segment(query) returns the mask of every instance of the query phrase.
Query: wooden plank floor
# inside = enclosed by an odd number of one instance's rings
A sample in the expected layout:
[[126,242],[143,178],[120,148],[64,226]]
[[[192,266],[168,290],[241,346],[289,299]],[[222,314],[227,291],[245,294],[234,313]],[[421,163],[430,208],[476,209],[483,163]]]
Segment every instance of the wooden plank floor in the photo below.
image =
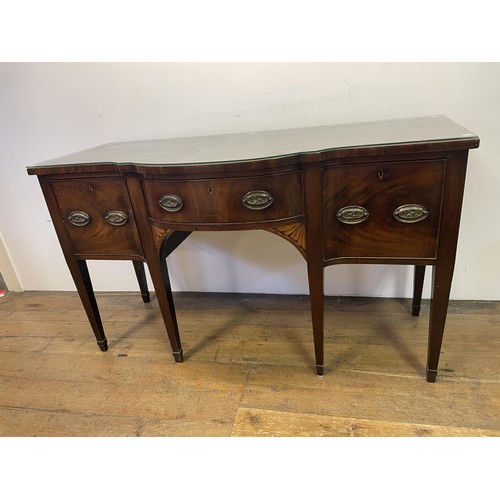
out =
[[308,297],[300,296],[183,293],[175,296],[185,357],[184,364],[174,363],[155,299],[144,305],[138,293],[99,293],[98,300],[109,343],[108,353],[99,351],[76,293],[66,292],[10,293],[0,301],[0,436],[500,436],[500,302],[451,302],[437,383],[431,385],[425,381],[428,306],[426,302],[419,318],[411,317],[409,300],[365,298],[327,298],[325,321],[325,377],[319,378],[315,373]]

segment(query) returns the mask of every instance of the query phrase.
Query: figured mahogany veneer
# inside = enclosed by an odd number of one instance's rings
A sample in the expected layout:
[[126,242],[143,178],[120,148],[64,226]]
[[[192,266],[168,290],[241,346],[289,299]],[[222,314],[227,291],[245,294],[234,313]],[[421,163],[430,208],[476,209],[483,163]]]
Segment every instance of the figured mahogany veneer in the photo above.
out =
[[[150,218],[155,221],[186,227],[190,225],[205,226],[224,224],[283,223],[304,215],[302,184],[302,171],[287,173],[247,177],[202,179],[174,180],[142,180],[142,186]],[[270,205],[261,209],[256,204],[254,209],[247,208],[242,201],[245,195],[252,192],[266,192],[273,198]],[[159,201],[164,194],[173,194],[183,200],[183,207],[174,213],[162,208]]]
[[323,284],[325,266],[344,263],[401,264],[416,266],[412,315],[419,315],[425,266],[432,265],[433,277],[426,380],[433,382],[436,378],[455,259],[468,151],[479,146],[478,137],[443,116],[237,134],[107,144],[28,168],[28,173],[38,176],[64,255],[100,348],[106,351],[107,343],[86,263],[88,259],[132,259],[144,300],[149,301],[143,262],[147,262],[175,360],[181,362],[183,355],[165,258],[195,230],[265,229],[292,243],[306,259],[311,302],[312,324],[317,375],[323,375]]
[[[325,232],[325,260],[343,257],[375,257],[436,258],[437,240],[445,166],[445,160],[418,160],[420,161],[391,162],[344,165],[323,169],[324,228]],[[412,223],[404,223],[394,217],[394,210],[406,204],[416,204],[425,207],[429,213],[423,221]],[[360,206],[365,208],[369,214],[365,220],[356,224],[344,224],[336,216],[338,210],[346,206]]]
[[[51,186],[69,237],[75,256],[88,259],[118,257],[143,258],[142,248],[127,188],[123,178],[116,176],[114,177],[93,177],[78,179],[52,180]],[[120,226],[110,224],[106,219],[106,215],[112,211],[122,211],[128,218],[126,223]],[[89,216],[89,222],[83,226],[74,225],[70,221],[70,215],[75,212],[83,212]]]

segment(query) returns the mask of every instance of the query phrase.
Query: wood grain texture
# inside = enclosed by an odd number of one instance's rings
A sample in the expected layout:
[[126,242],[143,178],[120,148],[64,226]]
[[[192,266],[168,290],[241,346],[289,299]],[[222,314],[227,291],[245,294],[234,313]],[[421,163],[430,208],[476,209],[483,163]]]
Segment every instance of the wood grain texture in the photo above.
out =
[[464,427],[454,427],[393,422],[329,416],[255,409],[251,408],[240,408],[237,414],[232,436],[278,437],[282,436],[291,437],[405,437],[440,436],[444,437],[487,436],[500,436],[500,431],[492,431],[488,429],[471,429]]
[[[300,171],[278,174],[239,178],[199,180],[195,179],[179,181],[171,180],[143,180],[142,185],[148,210],[148,216],[153,220],[167,223],[173,227],[185,224],[197,224],[209,228],[215,225],[246,223],[251,222],[255,223],[276,221],[281,222],[303,215],[302,175]],[[247,193],[256,190],[269,192],[273,199],[272,204],[264,209],[253,210],[245,207],[241,201]],[[181,198],[184,203],[181,209],[175,212],[170,212],[163,209],[158,202],[164,194],[172,194]]]
[[27,292],[20,294],[10,293],[0,301],[0,436],[499,436],[500,426],[500,304],[495,302],[451,302],[442,350],[440,376],[434,385],[424,381],[429,301],[423,301],[420,317],[411,317],[411,300],[326,297],[325,303],[325,378],[315,376],[308,297],[234,294],[174,294],[179,324],[182,329],[186,363],[174,364],[154,294],[149,305],[136,293],[96,293],[108,335],[110,350],[104,353],[96,349],[87,319],[76,292]]
[[273,228],[269,228],[266,230],[283,238],[287,241],[293,244],[306,259],[306,247],[305,226],[304,222],[297,222],[299,223],[290,224],[277,227]]
[[[325,260],[341,257],[394,257],[435,258],[436,254],[437,240],[445,162],[441,160],[420,160],[418,161],[397,162],[391,161],[368,164],[337,166],[326,169],[323,174],[323,182],[325,242]],[[397,221],[392,214],[397,208],[407,204],[418,204],[424,206],[430,213],[424,221],[407,224]],[[341,223],[336,216],[340,209],[350,206],[361,206],[369,212],[368,218],[362,222],[354,224]]]
[[[130,200],[124,180],[119,177],[89,177],[85,180],[79,179],[54,180],[51,184],[64,224],[65,229],[71,241],[73,253],[82,258],[142,257],[143,253]],[[106,214],[113,210],[119,210],[126,214],[128,218],[127,222],[121,226],[115,226],[108,223],[105,218]],[[90,216],[90,222],[84,227],[75,226],[68,220],[69,214],[74,211],[84,211]]]

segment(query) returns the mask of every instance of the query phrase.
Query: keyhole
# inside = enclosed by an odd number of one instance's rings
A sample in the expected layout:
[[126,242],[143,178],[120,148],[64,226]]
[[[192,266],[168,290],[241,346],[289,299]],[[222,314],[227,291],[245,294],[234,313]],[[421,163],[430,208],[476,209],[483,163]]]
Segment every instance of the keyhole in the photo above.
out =
[[210,185],[208,188],[210,194],[212,194],[212,189]]
[[379,170],[378,173],[379,180],[382,180],[385,174],[384,173],[382,170]]

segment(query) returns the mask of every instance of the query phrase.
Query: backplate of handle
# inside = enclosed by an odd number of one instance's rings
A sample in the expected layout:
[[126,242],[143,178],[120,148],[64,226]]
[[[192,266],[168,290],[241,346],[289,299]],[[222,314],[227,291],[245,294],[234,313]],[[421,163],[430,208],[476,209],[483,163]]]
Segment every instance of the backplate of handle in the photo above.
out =
[[369,214],[368,210],[361,206],[347,206],[342,208],[337,212],[336,216],[339,221],[345,224],[357,224],[362,222],[368,218]]
[[82,227],[87,225],[90,221],[91,220],[90,215],[83,211],[73,211],[68,215],[68,219],[70,223],[76,226]]
[[183,202],[182,198],[174,194],[165,194],[161,196],[159,202],[160,206],[165,210],[171,212],[176,212],[180,210],[183,206]]
[[273,203],[274,199],[270,193],[266,191],[260,190],[255,190],[247,193],[243,196],[242,200],[242,204],[247,208],[253,210],[262,210],[268,207]]
[[127,223],[128,219],[128,215],[123,212],[118,210],[113,210],[108,212],[105,216],[105,220],[111,225],[116,226],[121,226]]
[[406,204],[397,208],[393,213],[393,217],[400,222],[409,224],[419,222],[425,219],[429,214],[429,210],[425,207],[421,205],[417,204]]

